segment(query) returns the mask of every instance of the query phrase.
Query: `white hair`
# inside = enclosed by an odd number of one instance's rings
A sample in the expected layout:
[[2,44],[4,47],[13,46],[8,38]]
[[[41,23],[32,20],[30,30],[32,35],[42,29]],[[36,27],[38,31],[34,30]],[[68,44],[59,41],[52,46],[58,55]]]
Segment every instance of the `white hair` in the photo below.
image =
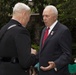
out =
[[29,11],[30,13],[31,10],[29,6],[23,3],[19,2],[16,4],[15,5],[13,8],[13,13],[23,11],[24,10],[25,11]]
[[52,5],[49,5],[44,8],[48,8],[52,10],[54,14],[55,13],[57,15],[58,15],[58,11],[56,7]]

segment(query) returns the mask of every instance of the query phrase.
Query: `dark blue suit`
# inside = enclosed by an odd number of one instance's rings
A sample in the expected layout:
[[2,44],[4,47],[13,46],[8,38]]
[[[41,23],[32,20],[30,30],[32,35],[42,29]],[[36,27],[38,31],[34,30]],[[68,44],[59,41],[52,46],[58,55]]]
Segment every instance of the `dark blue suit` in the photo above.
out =
[[72,53],[71,55],[71,50],[72,40],[71,35],[69,29],[65,26],[58,22],[52,30],[49,35],[45,42],[43,48],[42,45],[42,41],[45,29],[46,29],[46,27],[43,29],[40,43],[40,46],[39,59],[40,66],[44,66],[44,67],[48,66],[48,61],[54,61],[56,65],[57,71],[57,72],[53,69],[52,69],[48,71],[42,71],[40,68],[39,75],[69,75],[68,68],[68,64],[70,63],[71,57]]

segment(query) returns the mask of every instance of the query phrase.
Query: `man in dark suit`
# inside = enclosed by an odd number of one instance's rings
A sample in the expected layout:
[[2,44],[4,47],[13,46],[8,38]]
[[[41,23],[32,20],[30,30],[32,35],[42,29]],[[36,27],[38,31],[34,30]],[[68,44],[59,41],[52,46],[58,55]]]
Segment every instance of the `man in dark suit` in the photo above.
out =
[[29,33],[26,28],[25,28],[28,21],[29,21],[30,15],[30,7],[23,3],[18,3],[14,6],[13,10],[13,14],[12,18],[6,25],[1,28],[0,33],[0,75],[29,75],[29,69],[32,64],[33,66],[34,60],[35,62],[35,57],[36,51],[32,50],[31,49],[31,41]]
[[68,64],[70,63],[71,57],[72,53],[71,55],[71,50],[72,40],[70,32],[68,28],[59,22],[58,23],[57,17],[58,19],[58,12],[56,7],[51,5],[48,5],[48,7],[47,5],[43,11],[43,15],[42,13],[43,17],[43,20],[45,24],[46,27],[43,29],[41,37],[40,45],[39,60],[40,65],[38,66],[40,66],[39,75],[70,75],[68,69]]

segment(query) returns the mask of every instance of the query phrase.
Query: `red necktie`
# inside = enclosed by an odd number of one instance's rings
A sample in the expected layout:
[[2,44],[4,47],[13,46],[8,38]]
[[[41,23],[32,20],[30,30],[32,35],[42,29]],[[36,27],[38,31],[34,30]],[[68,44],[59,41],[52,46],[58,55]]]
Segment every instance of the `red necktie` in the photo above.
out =
[[44,34],[42,42],[42,46],[43,46],[45,41],[48,36],[48,33],[50,28],[47,28],[44,33]]

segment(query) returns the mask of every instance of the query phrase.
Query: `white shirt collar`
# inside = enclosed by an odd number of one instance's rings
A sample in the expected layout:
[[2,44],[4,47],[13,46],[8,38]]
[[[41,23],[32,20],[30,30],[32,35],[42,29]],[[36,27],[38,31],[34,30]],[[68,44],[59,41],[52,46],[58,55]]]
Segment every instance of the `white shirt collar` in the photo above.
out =
[[48,35],[49,33],[50,35],[50,33],[55,26],[58,21],[57,19],[50,27]]

